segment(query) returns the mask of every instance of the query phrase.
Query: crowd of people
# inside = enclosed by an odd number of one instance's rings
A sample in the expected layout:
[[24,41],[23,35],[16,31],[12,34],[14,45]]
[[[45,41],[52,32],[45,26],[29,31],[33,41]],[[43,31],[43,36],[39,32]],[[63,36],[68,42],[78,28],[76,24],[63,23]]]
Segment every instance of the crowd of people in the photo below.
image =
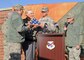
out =
[[[48,15],[49,10],[48,7],[42,7],[41,11],[42,15],[42,17],[38,20],[36,19],[34,15],[35,15],[33,11],[31,10],[27,10],[26,13],[26,18],[24,19],[22,19],[22,16],[24,8],[23,6],[18,4],[19,5],[15,5],[14,7],[14,11],[13,11],[9,13],[8,12],[8,16],[2,27],[2,30],[4,34],[4,60],[21,60],[21,49],[23,49],[25,57],[25,60],[35,60],[35,50],[37,47],[37,42],[36,44],[37,40],[36,35],[38,32],[45,33],[59,33],[60,28],[57,22],[53,22],[55,21],[49,16]],[[66,45],[67,48],[66,48],[69,52],[68,51],[67,56],[69,56],[69,60],[80,60],[80,55],[81,49],[79,43],[78,45],[78,41],[77,43],[69,44],[71,40],[71,39],[69,40],[68,37],[68,35],[69,37],[68,32],[71,28],[68,27],[71,26],[74,24],[74,17],[67,17],[67,21],[64,24],[64,28],[63,26],[64,30],[65,36],[67,40],[66,41],[67,44]],[[74,26],[73,29],[74,31]],[[72,38],[74,37],[70,37]],[[73,39],[72,40],[73,41]]]

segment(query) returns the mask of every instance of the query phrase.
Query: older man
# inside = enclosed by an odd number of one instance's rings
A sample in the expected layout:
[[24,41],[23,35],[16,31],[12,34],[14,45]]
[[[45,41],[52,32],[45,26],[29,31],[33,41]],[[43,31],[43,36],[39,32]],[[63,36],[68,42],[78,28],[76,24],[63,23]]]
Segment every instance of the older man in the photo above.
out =
[[28,25],[27,27],[23,26],[23,22],[21,16],[23,12],[23,6],[21,5],[17,5],[15,6],[14,7],[14,12],[10,12],[8,15],[8,17],[4,23],[2,27],[3,30],[2,30],[4,34],[4,60],[21,60],[21,43],[24,42],[25,39],[24,38],[25,34],[24,36],[24,32],[28,29]]
[[27,32],[26,30],[25,36],[25,40],[22,44],[23,49],[25,53],[25,58],[26,56],[25,60],[34,60],[35,58],[34,59],[35,55],[35,47],[36,37],[35,37],[37,32],[37,28],[40,23],[39,22],[34,16],[34,12],[32,10],[28,10],[27,12],[26,10],[26,14],[27,18],[23,19],[24,25],[27,26],[28,25],[29,26],[29,30]]
[[[66,35],[65,39],[65,43],[69,52],[69,60],[80,60],[80,55],[81,51],[80,44],[80,23],[75,20],[73,15],[72,14],[68,14],[67,21],[68,22],[65,22],[64,26],[64,30]],[[76,24],[77,24],[77,25],[76,26]]]

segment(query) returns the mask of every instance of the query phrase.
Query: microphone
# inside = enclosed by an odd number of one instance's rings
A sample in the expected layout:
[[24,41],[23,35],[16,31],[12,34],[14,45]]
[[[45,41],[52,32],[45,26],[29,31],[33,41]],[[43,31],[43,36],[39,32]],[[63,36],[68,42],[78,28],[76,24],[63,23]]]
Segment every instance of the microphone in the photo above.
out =
[[49,24],[45,23],[44,26],[43,31],[45,34],[48,30],[47,25]]
[[47,23],[45,23],[44,26],[44,28],[47,28]]
[[54,25],[57,29],[57,32],[58,34],[60,29],[58,24],[56,23],[54,23]]

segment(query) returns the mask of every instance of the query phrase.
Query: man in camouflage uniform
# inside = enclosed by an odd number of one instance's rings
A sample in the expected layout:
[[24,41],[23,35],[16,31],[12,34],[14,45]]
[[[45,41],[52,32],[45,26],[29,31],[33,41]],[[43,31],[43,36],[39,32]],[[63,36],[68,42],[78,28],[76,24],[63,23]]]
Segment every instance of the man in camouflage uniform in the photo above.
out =
[[45,24],[47,25],[47,29],[51,32],[55,32],[54,20],[49,17],[48,14],[49,11],[48,7],[43,7],[41,10],[42,16],[39,20],[39,22],[42,24],[40,24],[43,28]]
[[[81,54],[80,41],[79,43],[80,39],[78,38],[80,38],[79,34],[80,36],[80,23],[75,20],[74,19],[74,15],[73,17],[70,13],[67,18],[67,22],[65,22],[64,28],[66,35],[65,39],[65,43],[69,52],[69,60],[80,60],[80,52]],[[76,26],[76,24],[77,24],[77,25]],[[73,32],[74,32],[74,33],[73,34]]]
[[14,10],[15,8],[14,12],[10,12],[8,15],[8,17],[4,23],[2,27],[2,30],[4,34],[4,60],[21,60],[21,43],[24,42],[25,38],[24,40],[24,31],[28,29],[27,27],[23,26],[23,22],[21,16],[23,12],[23,6],[21,5],[16,5],[15,7],[14,5]]
[[69,51],[69,60],[80,60],[80,52],[81,50],[79,45],[75,45],[77,46],[71,48],[67,47],[67,48]]

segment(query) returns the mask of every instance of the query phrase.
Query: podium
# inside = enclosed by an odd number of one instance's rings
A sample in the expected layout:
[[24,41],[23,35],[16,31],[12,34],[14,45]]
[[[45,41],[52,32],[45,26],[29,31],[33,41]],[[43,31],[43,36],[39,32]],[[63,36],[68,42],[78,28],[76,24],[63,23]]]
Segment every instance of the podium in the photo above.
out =
[[53,33],[55,34],[51,33],[53,34],[39,34],[41,33],[37,34],[37,42],[38,56],[38,60],[65,60],[65,49],[64,38],[64,34],[58,33]]

